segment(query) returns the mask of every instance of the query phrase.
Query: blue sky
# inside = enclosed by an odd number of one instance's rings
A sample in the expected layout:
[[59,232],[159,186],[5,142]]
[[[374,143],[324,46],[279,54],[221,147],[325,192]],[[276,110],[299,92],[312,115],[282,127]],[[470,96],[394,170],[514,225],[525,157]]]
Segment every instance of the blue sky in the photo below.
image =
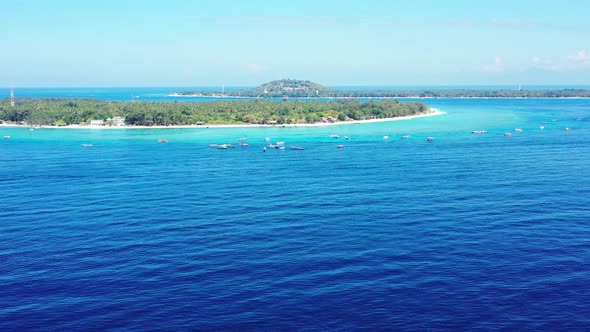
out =
[[392,0],[334,1],[239,1],[125,0],[79,1],[60,0],[44,1],[23,0],[0,2],[0,86],[31,87],[110,86],[232,86],[255,85],[274,79],[285,78],[308,79],[331,86],[354,85],[407,85],[590,84],[590,22],[587,18],[590,8],[588,1],[469,1],[457,0],[435,1],[396,1]]

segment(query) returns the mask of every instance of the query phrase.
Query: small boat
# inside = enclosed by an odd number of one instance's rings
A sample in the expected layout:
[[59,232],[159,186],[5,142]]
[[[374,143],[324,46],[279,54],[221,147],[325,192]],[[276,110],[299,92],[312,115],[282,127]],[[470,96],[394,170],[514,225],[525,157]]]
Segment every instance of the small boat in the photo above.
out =
[[383,138],[384,140],[388,140],[389,138],[389,136],[387,135],[385,136],[383,136]]
[[338,145],[337,148],[340,149],[344,148],[344,145]]
[[335,134],[331,135],[330,134],[330,138],[332,138],[336,139],[340,138],[340,136]]
[[540,123],[542,124],[547,124],[550,122],[544,121],[542,122]]
[[546,128],[543,126],[538,127],[542,130]]
[[6,140],[11,138],[11,137],[7,135],[8,136],[4,136],[4,140],[5,138]]
[[267,150],[267,148],[265,147],[263,147],[263,152],[266,152]]
[[239,139],[240,142],[247,141],[247,138],[245,137]]
[[83,147],[93,147],[93,144],[82,144]]
[[217,145],[216,148],[219,149],[226,149],[228,148],[227,144],[219,144],[221,145]]
[[281,146],[280,145],[279,150],[285,150],[286,149],[285,146]]
[[409,139],[410,137],[410,135],[405,135],[401,136],[401,139]]
[[570,131],[570,129],[571,128],[567,127],[566,126],[565,131]]
[[34,128],[30,128],[29,131],[34,131],[35,129]]
[[168,143],[169,141],[165,139],[161,139],[157,141],[159,142],[157,143]]
[[291,145],[290,150],[304,150],[304,148],[302,147],[292,146]]
[[428,137],[427,136],[426,141],[431,142],[433,141],[433,137]]
[[241,142],[240,147],[247,147],[250,145],[247,143],[242,143]]
[[283,141],[276,142],[276,145],[279,146],[284,146],[285,144],[285,142],[284,141]]
[[521,132],[524,130],[520,128],[516,128],[515,131],[517,132]]
[[343,136],[343,139],[346,140],[350,140],[350,137],[346,136]]
[[484,130],[475,130],[471,132],[473,133],[471,134],[485,134],[488,132]]
[[271,138],[267,137],[265,139],[266,141],[270,141]]
[[270,144],[269,143],[268,148],[273,149],[277,149],[278,147],[278,145],[274,144]]
[[503,134],[505,135],[503,136],[509,137],[513,136],[513,134],[509,132],[507,132]]

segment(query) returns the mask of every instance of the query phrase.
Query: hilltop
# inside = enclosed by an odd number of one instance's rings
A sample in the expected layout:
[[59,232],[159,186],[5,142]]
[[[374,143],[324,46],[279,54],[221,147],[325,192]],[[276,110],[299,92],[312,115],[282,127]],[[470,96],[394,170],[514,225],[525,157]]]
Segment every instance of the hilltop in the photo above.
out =
[[317,97],[328,96],[332,94],[333,90],[326,87],[320,84],[306,80],[282,79],[269,82],[261,85],[251,91],[252,94],[267,97]]

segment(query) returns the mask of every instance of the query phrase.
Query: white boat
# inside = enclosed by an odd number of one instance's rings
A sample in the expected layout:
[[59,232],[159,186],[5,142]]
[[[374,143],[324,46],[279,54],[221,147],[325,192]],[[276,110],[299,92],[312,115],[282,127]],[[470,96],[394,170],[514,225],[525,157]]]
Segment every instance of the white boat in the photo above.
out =
[[401,136],[401,139],[409,139],[410,137],[410,135],[405,135]]
[[509,132],[507,132],[503,134],[505,135],[503,136],[509,137],[513,136],[513,134]]
[[521,132],[524,130],[520,128],[516,128],[515,131],[517,132]]
[[4,139],[10,139],[11,137],[7,135],[8,136],[4,136]]
[[340,149],[344,148],[344,145],[338,145],[337,148]]
[[250,145],[247,143],[241,143],[240,146],[243,147],[247,147]]
[[471,134],[485,134],[488,132],[484,130],[475,130],[471,132],[473,133]]
[[570,129],[571,128],[567,127],[566,126],[565,131],[570,131]]
[[428,137],[427,136],[426,141],[430,142],[433,141],[433,137]]
[[346,136],[343,136],[343,139],[346,140],[350,140],[350,137]]
[[546,128],[543,126],[538,127],[542,130]]
[[335,139],[340,138],[340,136],[335,134],[331,135],[330,134],[330,138],[334,138]]
[[276,145],[279,146],[284,146],[285,144],[285,142],[284,141],[283,141],[276,142]]
[[93,144],[82,144],[83,147],[93,147]]
[[389,136],[387,135],[385,136],[383,136],[383,138],[384,140],[388,140],[389,138]]

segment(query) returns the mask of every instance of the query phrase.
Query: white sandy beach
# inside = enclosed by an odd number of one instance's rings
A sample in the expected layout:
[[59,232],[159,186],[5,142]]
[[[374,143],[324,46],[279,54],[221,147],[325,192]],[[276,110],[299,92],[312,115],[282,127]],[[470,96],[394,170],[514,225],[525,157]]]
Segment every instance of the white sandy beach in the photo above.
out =
[[[79,129],[102,130],[114,130],[137,129],[198,129],[221,128],[250,128],[273,127],[318,127],[340,125],[360,124],[396,121],[401,121],[434,116],[446,114],[435,108],[430,108],[431,112],[424,114],[399,117],[364,120],[342,121],[336,122],[305,124],[279,124],[273,125],[263,124],[226,124],[182,125],[160,126],[111,126],[81,126],[77,125],[59,126],[41,126],[41,128],[64,129]],[[0,124],[0,127],[31,127],[31,125]]]

